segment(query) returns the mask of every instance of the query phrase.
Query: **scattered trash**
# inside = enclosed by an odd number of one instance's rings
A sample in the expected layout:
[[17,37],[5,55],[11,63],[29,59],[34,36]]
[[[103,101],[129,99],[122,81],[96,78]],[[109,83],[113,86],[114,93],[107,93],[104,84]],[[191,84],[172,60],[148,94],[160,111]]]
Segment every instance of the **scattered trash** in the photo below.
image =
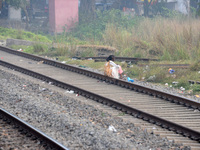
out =
[[168,72],[171,74],[173,74],[175,71],[171,68],[169,68]]
[[110,125],[108,129],[111,131],[116,132],[118,131],[111,125]]
[[46,91],[46,88],[42,88],[42,91]]
[[154,81],[156,78],[156,76],[154,75],[152,76],[150,76],[147,81]]
[[65,62],[67,61],[62,61],[63,64],[67,63]]
[[168,86],[168,83],[165,83],[165,86]]
[[200,71],[198,72],[199,74],[200,72]]
[[80,65],[79,66],[79,67],[86,68],[86,66]]
[[127,68],[130,68],[131,64],[131,62],[128,62],[127,64]]
[[195,97],[199,98],[200,96],[199,95],[195,95]]
[[77,60],[79,58],[75,57],[72,57],[72,60]]
[[134,82],[134,80],[129,77],[127,77],[127,81],[130,82]]
[[92,58],[88,58],[88,60],[94,60]]
[[19,48],[21,49],[17,50],[18,51],[23,51],[23,49]]
[[157,129],[155,128],[157,127],[153,127],[153,130]]
[[180,88],[181,91],[185,91],[185,88],[181,87]]
[[171,89],[172,85],[170,85],[170,87]]
[[43,64],[44,61],[40,61],[36,64]]
[[50,82],[48,83],[51,85],[54,83]]
[[174,81],[171,83],[177,85],[179,82]]
[[76,94],[76,97],[80,95],[78,94]]
[[72,90],[68,91],[68,89],[65,93],[73,94],[75,92]]

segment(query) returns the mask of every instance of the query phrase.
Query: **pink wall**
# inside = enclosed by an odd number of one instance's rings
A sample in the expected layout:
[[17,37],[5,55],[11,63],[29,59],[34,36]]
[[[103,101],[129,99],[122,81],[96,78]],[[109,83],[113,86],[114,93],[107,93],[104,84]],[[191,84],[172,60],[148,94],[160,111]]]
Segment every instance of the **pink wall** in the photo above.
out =
[[63,32],[63,28],[66,27],[66,29],[68,29],[74,25],[74,23],[78,21],[78,0],[49,0],[49,16],[50,32],[54,32],[59,33]]

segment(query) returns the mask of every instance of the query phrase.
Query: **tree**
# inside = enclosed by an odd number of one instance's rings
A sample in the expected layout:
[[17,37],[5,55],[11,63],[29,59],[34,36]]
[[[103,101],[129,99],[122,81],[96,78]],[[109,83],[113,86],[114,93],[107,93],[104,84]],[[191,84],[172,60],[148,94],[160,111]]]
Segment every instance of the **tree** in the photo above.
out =
[[3,0],[7,2],[7,4],[8,4],[16,9],[17,9],[21,8],[24,12],[26,16],[26,27],[28,27],[29,21],[30,21],[27,9],[27,6],[30,5],[30,1],[26,0]]
[[79,20],[80,24],[82,22],[87,22],[91,20],[95,19],[95,0],[81,0],[80,3],[80,16],[79,14],[80,18]]
[[157,0],[144,0],[144,6],[143,4],[144,12],[144,16],[147,17],[149,16],[149,10],[150,6],[154,4],[155,1],[157,4]]

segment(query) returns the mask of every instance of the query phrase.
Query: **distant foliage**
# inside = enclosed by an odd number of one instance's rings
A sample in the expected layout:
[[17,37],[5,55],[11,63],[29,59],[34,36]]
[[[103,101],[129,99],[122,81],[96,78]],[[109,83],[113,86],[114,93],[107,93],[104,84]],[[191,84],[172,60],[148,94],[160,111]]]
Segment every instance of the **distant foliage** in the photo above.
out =
[[45,36],[38,34],[36,34],[22,30],[18,30],[6,28],[0,27],[0,36],[2,36],[2,38],[7,39],[7,38],[20,39],[31,41],[34,41],[45,42],[47,43],[52,41],[50,40]]
[[130,18],[130,17],[123,14],[120,10],[114,9],[113,10],[103,11],[104,12],[98,11],[96,13],[96,19],[95,19],[90,22],[79,24],[77,25],[75,29],[72,30],[71,34],[74,36],[79,38],[83,40],[91,39],[98,40],[102,39],[102,35],[106,28],[106,25],[110,23],[119,28],[125,28],[127,29],[132,26],[136,23],[136,18]]

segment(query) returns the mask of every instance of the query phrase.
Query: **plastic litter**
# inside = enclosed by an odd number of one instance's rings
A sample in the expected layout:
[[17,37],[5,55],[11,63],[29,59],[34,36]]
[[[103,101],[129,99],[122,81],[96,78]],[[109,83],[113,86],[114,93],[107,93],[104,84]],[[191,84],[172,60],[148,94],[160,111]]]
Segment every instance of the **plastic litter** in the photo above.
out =
[[172,84],[176,84],[175,85],[179,83],[180,82],[173,81]]
[[66,93],[73,94],[75,92],[72,90],[68,91],[67,89]]
[[171,74],[172,74],[176,71],[171,68],[169,68],[168,72]]
[[185,88],[181,87],[180,86],[180,90],[183,91],[185,90]]
[[110,125],[108,129],[111,131],[116,132],[118,131],[111,125]]
[[86,68],[86,66],[81,65],[78,67]]
[[127,77],[127,81],[130,82],[134,82],[134,80],[129,77]]
[[18,51],[23,51],[23,49],[19,48],[21,49],[17,50]]
[[45,91],[46,89],[47,88],[42,88],[42,91]]

